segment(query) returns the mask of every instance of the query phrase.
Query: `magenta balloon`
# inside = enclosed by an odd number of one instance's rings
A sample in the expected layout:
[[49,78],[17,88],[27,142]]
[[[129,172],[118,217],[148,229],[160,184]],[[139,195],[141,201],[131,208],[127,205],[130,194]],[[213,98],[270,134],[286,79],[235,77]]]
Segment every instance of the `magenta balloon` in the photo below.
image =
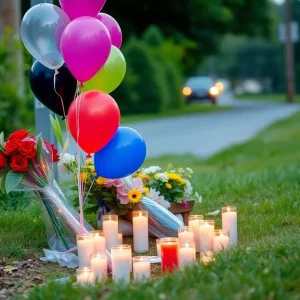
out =
[[114,18],[107,14],[103,13],[99,13],[97,16],[97,19],[101,21],[107,28],[110,34],[112,42],[113,43],[111,44],[120,49],[120,48],[122,44],[122,32],[120,27],[118,23]]
[[60,4],[63,9],[67,14],[71,20],[75,19],[82,16],[87,16],[96,17],[96,16],[100,11],[103,7],[106,1],[107,0],[59,0]]
[[111,39],[107,28],[98,19],[91,17],[79,17],[71,22],[65,29],[61,38],[61,49],[62,55],[69,70],[78,81],[85,82],[91,79],[105,64],[109,56],[111,49]]

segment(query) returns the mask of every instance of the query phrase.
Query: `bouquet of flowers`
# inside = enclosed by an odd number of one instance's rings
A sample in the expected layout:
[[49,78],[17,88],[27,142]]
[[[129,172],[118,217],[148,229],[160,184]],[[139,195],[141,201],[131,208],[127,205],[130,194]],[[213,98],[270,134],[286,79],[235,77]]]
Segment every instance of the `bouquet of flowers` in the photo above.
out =
[[93,229],[87,222],[79,218],[79,215],[72,205],[69,204],[63,193],[55,181],[53,174],[53,166],[59,159],[58,153],[52,144],[45,141],[39,136],[30,136],[26,130],[22,129],[14,132],[8,138],[6,142],[4,139],[4,134],[0,133],[0,166],[1,188],[3,192],[20,191],[33,191],[41,201],[43,210],[45,214],[47,235],[50,248],[56,251],[65,251],[73,248],[76,244],[76,234],[82,232],[87,232]]

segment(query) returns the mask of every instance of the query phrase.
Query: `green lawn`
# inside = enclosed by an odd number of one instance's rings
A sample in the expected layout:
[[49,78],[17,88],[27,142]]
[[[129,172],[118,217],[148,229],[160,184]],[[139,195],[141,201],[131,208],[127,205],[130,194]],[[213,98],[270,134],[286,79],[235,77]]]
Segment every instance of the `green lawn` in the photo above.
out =
[[155,114],[143,114],[129,115],[125,115],[121,117],[121,123],[124,124],[149,120],[153,120],[171,117],[175,117],[185,115],[199,114],[212,112],[221,111],[228,109],[230,109],[230,107],[226,106],[214,106],[210,104],[192,103],[194,104],[186,105],[179,110],[172,110],[161,113]]
[[[264,131],[251,141],[226,150],[207,160],[200,160],[191,156],[177,157],[165,157],[147,161],[146,165],[158,164],[164,166],[169,162],[176,166],[190,166],[195,172],[193,183],[195,187],[203,196],[203,203],[195,207],[194,213],[206,214],[225,205],[237,205],[238,212],[239,247],[217,255],[215,263],[204,265],[197,264],[173,275],[156,278],[148,282],[140,284],[134,283],[124,287],[109,281],[94,288],[89,287],[85,289],[74,286],[71,282],[64,284],[52,282],[35,288],[30,295],[30,299],[101,299],[176,299],[180,300],[187,298],[191,300],[210,299],[300,299],[300,202],[299,198],[300,186],[300,113],[288,119],[277,123]],[[45,236],[42,219],[36,204],[19,211],[0,212],[0,255],[8,257],[12,260],[21,258],[25,255],[40,253],[45,244]],[[69,274],[67,270],[47,264],[42,275],[51,279]],[[220,227],[220,215],[215,217],[216,225]]]
[[[256,95],[248,94],[243,94],[241,95],[237,95],[234,97],[238,100],[247,100],[262,101],[279,102],[286,102],[286,95],[284,94],[254,94]],[[294,101],[295,102],[300,102],[300,95],[296,95]]]

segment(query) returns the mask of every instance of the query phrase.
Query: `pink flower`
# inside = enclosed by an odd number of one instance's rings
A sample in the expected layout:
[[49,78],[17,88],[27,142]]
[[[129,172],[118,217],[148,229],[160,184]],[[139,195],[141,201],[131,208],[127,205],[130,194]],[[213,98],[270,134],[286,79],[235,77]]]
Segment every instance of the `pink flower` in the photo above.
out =
[[142,193],[144,193],[145,192],[143,186],[143,182],[141,178],[137,177],[136,177],[132,179],[132,189],[136,189],[138,190]]

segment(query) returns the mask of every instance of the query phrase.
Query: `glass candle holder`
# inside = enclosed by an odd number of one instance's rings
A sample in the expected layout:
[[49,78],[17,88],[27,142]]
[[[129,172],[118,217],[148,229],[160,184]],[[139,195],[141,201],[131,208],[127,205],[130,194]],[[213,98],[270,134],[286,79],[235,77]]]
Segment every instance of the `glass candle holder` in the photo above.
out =
[[112,247],[111,249],[112,271],[112,277],[114,281],[122,281],[127,284],[130,282],[130,268],[129,259],[131,262],[131,246],[129,245],[118,245],[120,246]]
[[150,278],[151,274],[151,272],[150,261],[148,257],[142,256],[136,256],[138,257],[133,257],[133,271],[134,279],[138,281],[142,281]]
[[123,233],[121,229],[119,229],[118,232],[118,241],[119,245],[123,244]]
[[214,252],[212,251],[207,251],[205,252],[201,252],[200,255],[200,261],[204,264],[206,264],[210,262],[215,260],[214,257]]
[[229,247],[229,231],[224,229],[219,229],[221,230],[215,230],[214,232],[213,249],[216,252],[223,250]]
[[203,221],[204,217],[201,215],[190,215],[189,218],[189,226],[192,232],[193,230],[194,234],[194,239],[197,253],[198,252],[200,252],[200,248],[199,233],[199,227],[200,225]]
[[148,212],[139,210],[137,211],[132,211],[133,229],[134,250],[134,251],[138,253],[148,252],[149,248],[149,240],[148,233],[149,229],[148,228]]
[[77,283],[83,285],[90,284],[94,284],[95,282],[95,276],[91,268],[85,267],[84,268],[80,268],[76,269]]
[[189,264],[190,264],[196,260],[196,252],[195,243],[193,242],[191,243],[183,243],[179,244],[179,267],[183,268],[184,267]]
[[123,246],[128,249],[129,249],[129,255],[130,253],[129,258],[129,262],[128,260],[130,272],[132,272],[132,256],[133,258],[132,253],[132,246],[128,244],[123,244],[119,246]]
[[112,247],[118,246],[118,215],[104,215],[103,218],[103,231],[105,236],[106,242],[106,247],[108,251],[110,251]]
[[93,237],[93,246],[94,250],[93,251],[94,253],[101,252],[106,252],[106,241],[104,233],[102,230],[94,230],[96,231],[92,231],[91,233]]
[[194,242],[194,235],[193,228],[192,230],[189,226],[185,226],[178,229],[178,237],[179,243],[190,243]]
[[205,251],[212,251],[213,249],[213,240],[214,236],[215,224],[214,220],[204,220],[203,223],[200,224],[199,229],[199,238],[200,248],[200,252]]
[[222,229],[224,229],[229,230],[230,240],[230,245],[237,245],[238,241],[237,240],[237,208],[234,206],[229,206],[225,207],[222,207]]
[[161,258],[161,250],[160,239],[156,239],[157,254],[157,256]]
[[93,253],[91,256],[91,268],[94,273],[95,277],[95,279],[99,282],[105,280],[107,277],[107,254],[102,252],[98,253]]
[[179,253],[178,248],[179,250],[178,238],[171,237],[169,238],[162,238],[160,239],[161,251],[161,260],[162,260],[161,264],[163,273],[167,273],[168,272],[173,273],[174,269],[178,268],[179,262]]
[[76,235],[78,252],[78,258],[79,268],[90,267],[90,257],[94,250],[93,235],[90,233],[85,233]]

